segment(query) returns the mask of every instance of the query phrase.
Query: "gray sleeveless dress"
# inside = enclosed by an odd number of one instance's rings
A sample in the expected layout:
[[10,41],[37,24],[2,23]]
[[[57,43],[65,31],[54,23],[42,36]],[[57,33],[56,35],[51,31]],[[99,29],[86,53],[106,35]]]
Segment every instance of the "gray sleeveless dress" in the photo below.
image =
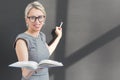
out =
[[[48,48],[46,46],[46,35],[45,37],[44,33],[40,32],[39,36],[36,38],[29,35],[25,33],[22,33],[18,35],[15,42],[19,39],[23,39],[26,43],[28,48],[29,55],[28,53],[29,57],[29,61],[33,61],[40,62],[41,60],[48,59],[50,55],[49,54]],[[34,73],[33,74],[29,79],[26,79],[29,80],[49,80],[49,77],[48,68],[43,68],[45,69],[38,70]],[[21,80],[26,80],[24,77],[23,76]]]

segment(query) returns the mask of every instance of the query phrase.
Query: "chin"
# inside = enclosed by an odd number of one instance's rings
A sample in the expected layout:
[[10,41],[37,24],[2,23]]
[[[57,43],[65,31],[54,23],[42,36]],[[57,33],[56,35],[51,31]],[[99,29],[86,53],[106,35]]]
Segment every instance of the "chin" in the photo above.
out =
[[38,32],[39,31],[42,29],[35,29],[34,31]]

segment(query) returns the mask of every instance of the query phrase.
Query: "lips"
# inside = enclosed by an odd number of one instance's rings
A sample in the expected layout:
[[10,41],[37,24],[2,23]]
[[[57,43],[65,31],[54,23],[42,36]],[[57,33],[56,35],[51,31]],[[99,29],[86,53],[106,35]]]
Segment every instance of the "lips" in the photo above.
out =
[[36,28],[39,28],[41,26],[39,25],[32,25]]

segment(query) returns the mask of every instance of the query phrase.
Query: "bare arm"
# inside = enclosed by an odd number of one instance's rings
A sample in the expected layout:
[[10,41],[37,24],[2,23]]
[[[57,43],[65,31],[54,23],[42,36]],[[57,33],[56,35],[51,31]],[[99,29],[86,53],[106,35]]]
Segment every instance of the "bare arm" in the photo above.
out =
[[51,56],[52,52],[53,53],[57,46],[62,36],[62,28],[60,27],[56,27],[55,32],[57,36],[55,40],[52,42],[53,43],[48,46],[48,48]]
[[[16,54],[19,61],[28,61],[28,49],[26,44],[24,40],[20,39],[18,41],[17,39],[15,50],[16,50]],[[30,77],[33,73],[34,71],[29,70],[24,68],[22,68],[22,74],[26,79]]]

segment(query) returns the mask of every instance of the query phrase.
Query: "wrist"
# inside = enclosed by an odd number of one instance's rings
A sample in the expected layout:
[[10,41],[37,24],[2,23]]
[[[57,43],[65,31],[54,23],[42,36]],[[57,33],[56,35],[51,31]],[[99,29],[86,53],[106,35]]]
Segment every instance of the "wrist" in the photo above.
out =
[[57,36],[57,39],[61,39],[61,36]]

